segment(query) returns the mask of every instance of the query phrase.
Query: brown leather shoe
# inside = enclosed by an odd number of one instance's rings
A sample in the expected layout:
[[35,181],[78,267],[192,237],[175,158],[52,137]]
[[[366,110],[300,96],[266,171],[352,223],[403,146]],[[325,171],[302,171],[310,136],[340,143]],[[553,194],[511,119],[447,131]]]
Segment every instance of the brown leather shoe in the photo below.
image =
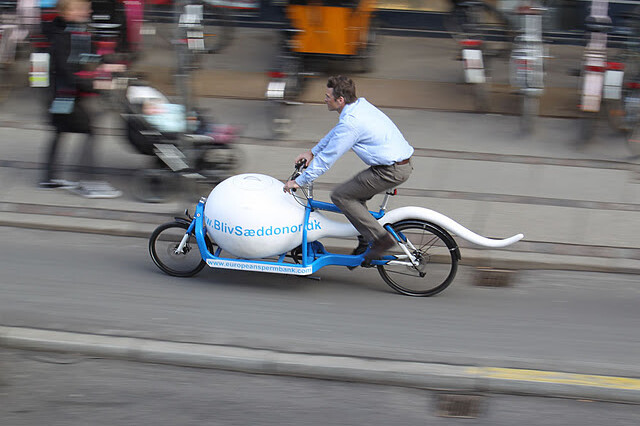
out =
[[364,253],[369,246],[369,242],[365,240],[363,236],[359,234],[358,239],[358,246],[352,251],[351,255],[358,255]]
[[387,234],[380,239],[374,241],[371,248],[365,256],[365,262],[369,262],[375,259],[379,259],[385,252],[396,244],[396,240],[389,234]]

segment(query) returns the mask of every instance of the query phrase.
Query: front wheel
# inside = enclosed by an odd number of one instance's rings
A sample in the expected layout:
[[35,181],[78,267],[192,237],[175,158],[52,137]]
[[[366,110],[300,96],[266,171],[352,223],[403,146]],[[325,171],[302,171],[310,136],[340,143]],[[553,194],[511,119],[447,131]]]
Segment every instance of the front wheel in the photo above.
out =
[[[171,222],[160,226],[152,233],[149,242],[149,252],[155,264],[163,271],[169,275],[180,277],[189,277],[194,275],[202,270],[206,263],[201,257],[195,235],[192,232],[188,237],[187,241],[180,253],[176,251],[189,226],[187,223],[179,222]],[[207,246],[211,252],[211,249],[209,241],[207,239]]]
[[456,243],[448,233],[440,228],[428,222],[420,220],[406,220],[391,225],[395,233],[399,236],[407,250],[414,258],[414,263],[398,243],[389,253],[395,258],[384,264],[377,267],[382,278],[390,287],[402,294],[410,296],[432,296],[439,293],[449,286],[456,274],[459,257],[459,253]]

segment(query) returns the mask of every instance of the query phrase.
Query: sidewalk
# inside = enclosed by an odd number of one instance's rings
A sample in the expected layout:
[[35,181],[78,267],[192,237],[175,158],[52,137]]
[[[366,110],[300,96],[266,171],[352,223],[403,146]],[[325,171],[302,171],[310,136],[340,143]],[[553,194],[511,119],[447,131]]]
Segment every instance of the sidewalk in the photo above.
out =
[[[459,239],[463,264],[507,269],[544,268],[638,273],[640,269],[640,246],[631,230],[640,225],[640,182],[638,164],[629,161],[622,138],[607,135],[608,129],[599,129],[609,140],[596,142],[582,151],[576,151],[572,143],[574,120],[543,118],[540,122],[540,131],[530,139],[518,139],[517,117],[398,109],[385,109],[416,148],[413,174],[389,207],[415,205],[433,209],[451,217],[471,230],[490,237],[503,238],[522,232],[526,235],[523,241],[501,250],[488,250],[474,247]],[[2,188],[0,223],[6,225],[142,236],[147,237],[155,227],[188,208],[193,209],[197,199],[183,199],[161,204],[146,204],[137,201],[131,194],[129,180],[135,170],[148,167],[149,158],[136,153],[113,125],[119,122],[113,117],[105,117],[111,125],[103,123],[100,152],[102,173],[126,194],[116,200],[88,200],[61,190],[47,191],[36,188],[42,153],[48,136],[44,129],[0,128],[3,149],[2,180],[9,183]],[[260,172],[284,180],[290,173],[290,162],[300,151],[311,147],[336,121],[323,105],[299,105],[293,110],[295,127],[289,139],[277,141],[265,139],[269,133],[263,101],[205,99],[200,102],[212,110],[221,122],[245,125],[241,146],[246,158],[238,172]],[[316,198],[327,200],[329,190],[362,166],[354,154],[348,154],[316,184]],[[71,154],[75,149],[72,141],[64,151]],[[75,159],[69,154],[64,161],[73,166]]]

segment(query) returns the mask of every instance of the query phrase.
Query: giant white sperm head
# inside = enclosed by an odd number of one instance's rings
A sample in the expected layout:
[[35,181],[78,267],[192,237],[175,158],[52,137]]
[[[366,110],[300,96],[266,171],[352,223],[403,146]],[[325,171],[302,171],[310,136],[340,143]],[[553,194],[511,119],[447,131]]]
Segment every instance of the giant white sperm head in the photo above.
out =
[[283,183],[272,177],[260,174],[241,174],[229,178],[217,185],[210,193],[205,208],[205,221],[207,232],[222,249],[236,256],[251,259],[271,256],[289,251],[299,245],[302,239],[302,225],[304,218],[304,207],[291,196],[283,191]]

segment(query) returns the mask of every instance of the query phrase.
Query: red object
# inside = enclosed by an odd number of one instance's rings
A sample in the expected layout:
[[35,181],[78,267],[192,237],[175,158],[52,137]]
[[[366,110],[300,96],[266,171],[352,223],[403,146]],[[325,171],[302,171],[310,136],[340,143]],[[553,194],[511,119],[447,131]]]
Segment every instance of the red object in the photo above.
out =
[[94,44],[96,48],[96,54],[101,55],[111,54],[115,53],[117,43],[112,41],[95,41]]
[[606,66],[607,70],[611,70],[622,71],[624,70],[624,65],[623,63],[615,62],[607,62]]
[[590,72],[596,72],[603,73],[606,71],[606,67],[602,66],[585,66],[585,71]]
[[50,11],[46,10],[48,11],[43,11],[41,14],[41,20],[44,22],[50,22],[54,20],[58,15],[59,14],[55,11]]
[[267,73],[269,77],[275,79],[281,78],[285,78],[286,77],[286,73],[281,72],[277,71],[271,71]]
[[482,45],[482,41],[481,40],[477,40],[467,39],[468,40],[463,40],[459,42],[461,46],[466,47],[479,47]]

